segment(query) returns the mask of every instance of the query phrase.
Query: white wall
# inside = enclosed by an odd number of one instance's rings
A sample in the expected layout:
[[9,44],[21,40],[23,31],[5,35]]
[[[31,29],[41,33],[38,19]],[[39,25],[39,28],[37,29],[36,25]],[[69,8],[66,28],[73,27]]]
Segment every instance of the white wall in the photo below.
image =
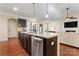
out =
[[1,16],[0,14],[0,41],[3,41],[8,40],[8,34],[7,36],[8,33],[7,24],[8,20],[7,22],[7,17],[5,16]]

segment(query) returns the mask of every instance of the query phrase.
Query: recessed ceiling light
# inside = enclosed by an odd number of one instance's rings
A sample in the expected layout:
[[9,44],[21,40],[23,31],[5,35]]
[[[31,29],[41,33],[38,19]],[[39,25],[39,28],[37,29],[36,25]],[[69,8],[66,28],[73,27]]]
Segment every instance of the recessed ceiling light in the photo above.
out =
[[48,15],[48,14],[46,14],[45,16],[47,19]]
[[13,8],[15,12],[16,11],[19,9],[15,7]]

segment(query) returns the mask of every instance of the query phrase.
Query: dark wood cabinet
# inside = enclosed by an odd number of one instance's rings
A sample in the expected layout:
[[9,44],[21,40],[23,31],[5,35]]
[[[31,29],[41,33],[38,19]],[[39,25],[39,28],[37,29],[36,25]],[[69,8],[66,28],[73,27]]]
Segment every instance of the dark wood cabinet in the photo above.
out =
[[45,39],[44,37],[43,42],[43,55],[46,56],[57,56],[57,37],[52,37],[54,38]]
[[20,41],[21,45],[27,52],[31,54],[31,36],[26,34],[22,33],[19,32],[18,36],[19,35],[18,37]]
[[31,36],[26,34],[25,35],[25,40],[24,38],[25,42],[24,40],[25,45],[24,43],[25,47],[25,50],[29,52],[30,54],[31,52]]
[[51,38],[46,41],[47,47],[47,56],[57,56],[57,37],[53,37],[55,38]]
[[[43,39],[43,56],[57,56],[57,35],[56,37],[49,38],[49,39],[40,37],[38,37]],[[21,45],[27,52],[31,54],[31,48],[32,50],[31,45],[31,35],[22,33],[19,32],[18,37],[21,43]]]
[[18,37],[20,41],[22,48],[24,44],[23,41],[24,43],[24,38],[23,33],[20,33],[19,31],[18,36]]

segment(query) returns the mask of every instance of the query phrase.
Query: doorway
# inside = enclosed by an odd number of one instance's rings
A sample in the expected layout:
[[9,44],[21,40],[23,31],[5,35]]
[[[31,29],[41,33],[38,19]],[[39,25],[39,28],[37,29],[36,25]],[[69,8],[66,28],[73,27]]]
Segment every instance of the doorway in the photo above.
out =
[[19,36],[17,34],[17,20],[13,18],[10,18],[8,21],[8,38],[11,38]]

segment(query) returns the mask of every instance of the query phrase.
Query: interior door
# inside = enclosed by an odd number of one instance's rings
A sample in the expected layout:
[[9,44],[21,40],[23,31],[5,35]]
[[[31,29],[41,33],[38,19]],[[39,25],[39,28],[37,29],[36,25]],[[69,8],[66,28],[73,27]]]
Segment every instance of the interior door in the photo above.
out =
[[10,19],[8,22],[8,35],[9,39],[11,37],[17,37],[17,23],[15,19]]

